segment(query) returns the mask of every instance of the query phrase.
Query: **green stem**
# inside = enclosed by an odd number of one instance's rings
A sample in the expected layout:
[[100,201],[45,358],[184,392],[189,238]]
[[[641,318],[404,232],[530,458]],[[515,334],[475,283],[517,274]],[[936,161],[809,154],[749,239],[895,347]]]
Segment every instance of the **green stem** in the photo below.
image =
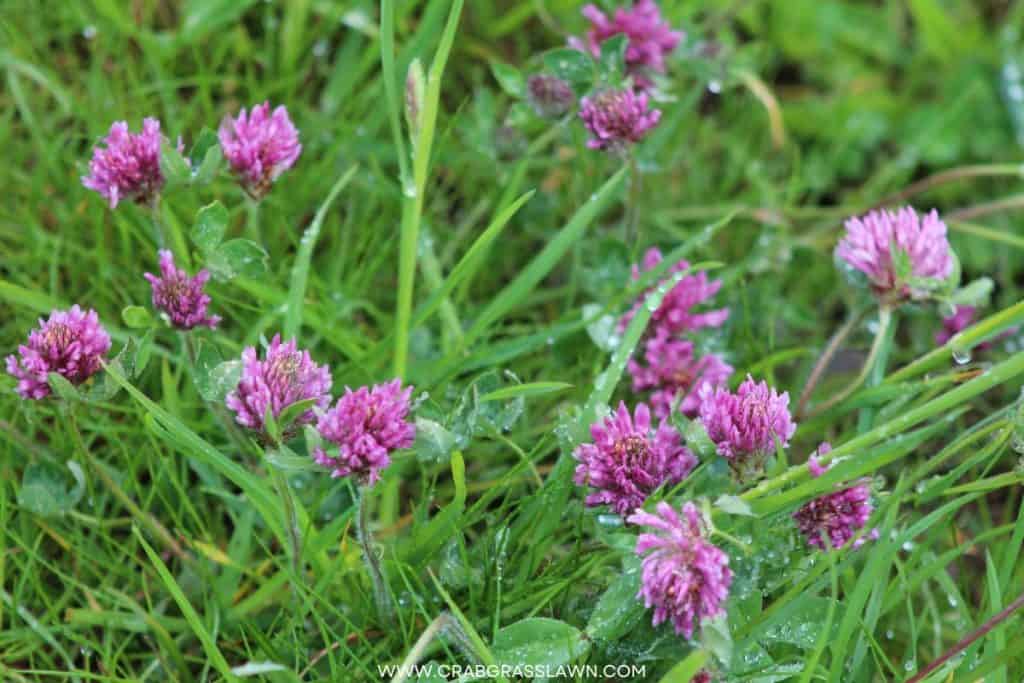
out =
[[393,606],[390,593],[387,587],[382,567],[374,549],[374,542],[368,526],[368,508],[371,486],[361,486],[358,494],[356,528],[358,541],[362,550],[371,579],[376,607],[379,615],[383,618],[389,618],[393,613]]
[[296,576],[296,580],[301,580],[302,574],[302,568],[301,555],[302,551],[301,534],[297,520],[292,492],[285,477],[281,471],[271,464],[270,469],[275,487],[282,500],[285,512],[286,534],[289,544],[288,549],[292,568]]
[[890,326],[894,317],[892,309],[883,305],[879,310],[879,323],[873,343],[868,356],[858,376],[844,389],[823,403],[818,405],[809,413],[808,417],[814,417],[824,412],[845,400],[864,383],[870,374],[885,344]]
[[443,629],[456,623],[449,614],[445,612],[436,617],[428,626],[417,640],[399,667],[398,672],[392,679],[392,683],[403,683],[412,674],[413,668],[422,658],[427,648]]
[[625,227],[625,240],[627,247],[632,244],[638,244],[637,224],[639,212],[641,180],[638,164],[634,150],[630,149],[628,153],[629,175],[629,194],[626,208]]
[[157,195],[150,204],[150,213],[153,225],[158,248],[162,249],[166,247],[167,241],[163,225],[161,214],[161,208],[159,195]]
[[151,533],[168,550],[181,560],[187,561],[192,559],[174,537],[155,517],[140,508],[132,499],[106,471],[99,462],[86,447],[78,425],[74,406],[68,412],[68,419],[67,423],[77,452],[96,474],[110,493]]
[[815,365],[800,396],[796,412],[796,416],[799,421],[805,414],[807,404],[814,390],[831,361],[843,342],[853,330],[868,310],[863,308],[854,312],[846,322],[835,334],[832,338]]
[[[938,415],[948,413],[954,408],[980,394],[1004,383],[1024,372],[1024,353],[1020,353],[991,368],[986,372],[919,407],[908,410],[877,427],[842,444],[820,459],[822,466],[838,459],[856,454],[881,441],[894,437],[922,422]],[[762,498],[809,474],[808,468],[806,464],[791,467],[780,475],[764,481],[757,486],[741,494],[741,498],[748,501]]]

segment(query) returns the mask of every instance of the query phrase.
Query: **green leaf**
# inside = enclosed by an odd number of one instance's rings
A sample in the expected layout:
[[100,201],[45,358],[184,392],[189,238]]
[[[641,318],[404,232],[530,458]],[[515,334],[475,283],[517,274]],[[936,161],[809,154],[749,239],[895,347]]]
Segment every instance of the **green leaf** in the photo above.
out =
[[746,501],[734,495],[721,495],[714,502],[715,507],[729,514],[743,516],[754,516],[754,512]]
[[137,527],[133,527],[133,532],[137,540],[141,545],[157,573],[188,623],[193,633],[202,645],[210,664],[224,676],[226,680],[232,681],[236,679],[223,655],[220,651],[214,638],[207,629],[202,619],[188,600],[181,588],[159,556],[146,541],[143,535]]
[[618,34],[601,43],[599,63],[602,80],[612,85],[618,85],[625,74],[625,56],[629,38],[624,34]]
[[726,666],[732,661],[733,643],[726,616],[722,615],[715,618],[703,621],[701,628],[701,643],[704,648],[714,654],[716,658]]
[[567,81],[578,91],[586,91],[593,82],[595,74],[595,64],[593,59],[583,52],[569,48],[560,48],[545,53],[543,59],[545,66],[555,75]]
[[546,381],[520,384],[502,388],[487,393],[479,397],[479,402],[501,401],[519,397],[530,397],[563,391],[574,386],[570,383]]
[[155,330],[150,328],[139,341],[134,359],[132,377],[137,377],[144,371],[148,364],[152,353]]
[[526,94],[526,87],[525,80],[521,72],[513,66],[499,62],[492,62],[490,66],[493,75],[495,79],[504,92],[514,97],[522,99]]
[[241,377],[243,366],[241,360],[218,362],[220,355],[212,346],[204,345],[201,349],[197,360],[195,378],[197,389],[203,399],[215,403],[222,403],[226,397],[237,385]]
[[140,306],[127,306],[122,311],[122,319],[129,328],[134,328],[139,329],[152,327],[153,319],[148,309]]
[[193,145],[189,151],[189,157],[193,164],[203,161],[211,149],[219,147],[219,140],[217,135],[214,131],[207,127],[203,127],[197,137]]
[[253,241],[245,239],[233,239],[223,244],[210,254],[206,265],[214,277],[220,280],[229,280],[237,276],[242,276],[250,278],[258,278],[266,271],[268,255],[262,247]]
[[598,601],[586,627],[586,634],[593,639],[618,640],[634,628],[643,617],[645,610],[642,603],[636,599],[640,584],[639,562],[629,558],[633,564],[612,583]]
[[288,433],[290,427],[294,421],[318,404],[319,399],[315,398],[311,398],[293,403],[285,407],[276,418],[276,422],[284,434]]
[[72,461],[68,461],[67,466],[74,479],[69,478],[64,470],[50,463],[44,462],[31,463],[25,469],[18,495],[18,504],[33,513],[45,517],[59,516],[67,513],[79,502],[85,492],[85,483],[84,476],[79,465]]
[[569,664],[585,654],[589,649],[590,643],[578,629],[562,621],[546,618],[535,617],[524,619],[499,630],[495,636],[492,647],[496,659],[502,664],[512,666],[557,667]]
[[683,432],[685,443],[701,460],[706,460],[714,457],[717,453],[717,447],[711,440],[708,435],[704,426],[700,421],[695,419],[688,422]]
[[227,209],[219,201],[215,201],[201,208],[197,214],[196,221],[191,233],[192,240],[201,251],[208,256],[221,244],[227,228],[229,217]]
[[708,653],[704,650],[699,649],[693,651],[684,659],[680,661],[660,679],[660,683],[692,683],[692,680],[705,664],[708,658]]
[[981,306],[987,304],[994,287],[994,283],[992,279],[988,277],[981,277],[954,291],[950,298],[950,302],[957,305]]
[[285,310],[284,332],[285,338],[292,338],[298,335],[302,321],[303,304],[306,291],[312,254],[328,210],[332,203],[344,187],[351,181],[358,169],[357,165],[352,167],[338,179],[317,211],[311,223],[304,233],[293,265],[287,303]]
[[82,397],[78,389],[59,373],[53,372],[48,373],[48,383],[52,391],[60,398],[67,401],[81,401]]
[[413,448],[419,459],[424,462],[433,462],[440,463],[447,462],[450,455],[456,446],[456,438],[454,434],[437,422],[418,416],[415,421],[416,429],[416,437]]
[[187,159],[169,141],[164,140],[161,145],[160,168],[168,186],[184,185],[191,180],[191,167]]
[[286,472],[323,471],[323,467],[317,464],[311,457],[298,455],[286,447],[283,446],[266,452],[266,460],[269,464],[278,469]]
[[192,180],[193,185],[201,186],[206,185],[213,181],[219,172],[223,161],[223,152],[219,146],[215,146],[208,149],[203,157],[194,174]]

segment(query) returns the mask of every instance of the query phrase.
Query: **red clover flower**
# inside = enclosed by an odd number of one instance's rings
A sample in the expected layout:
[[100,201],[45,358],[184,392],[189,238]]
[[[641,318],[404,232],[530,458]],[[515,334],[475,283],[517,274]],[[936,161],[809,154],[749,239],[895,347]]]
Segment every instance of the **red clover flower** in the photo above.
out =
[[39,328],[30,332],[27,343],[18,347],[18,356],[12,354],[6,358],[6,370],[19,381],[15,390],[22,398],[37,400],[45,398],[51,394],[48,378],[49,373],[57,373],[73,384],[81,384],[100,369],[102,359],[111,347],[111,340],[105,329],[100,325],[97,313],[93,310],[83,311],[77,304],[67,311],[54,310],[46,321],[39,319]]
[[[295,340],[282,344],[278,334],[271,341],[264,360],[260,359],[254,346],[245,348],[242,355],[243,365],[242,377],[238,385],[226,398],[226,406],[236,414],[236,421],[243,426],[261,433],[265,427],[265,416],[268,411],[276,418],[289,405],[306,400],[315,399],[317,408],[324,409],[329,405],[332,380],[329,368],[314,363],[308,351],[298,351]],[[306,411],[295,420],[295,426],[312,422],[314,414],[312,409]]]
[[[947,228],[934,209],[928,214],[921,215],[911,207],[905,207],[897,211],[879,210],[870,212],[864,216],[851,218],[845,222],[846,233],[836,248],[835,254],[852,268],[865,274],[877,296],[887,302],[898,302],[907,298],[926,299],[931,289],[922,285],[921,280],[943,281],[953,273],[954,259],[947,238]],[[902,272],[898,261],[905,261],[906,272]]]
[[[81,177],[82,185],[97,192],[107,199],[111,208],[116,208],[120,200],[131,199],[140,204],[150,204],[155,201],[165,182],[160,166],[161,144],[165,139],[161,132],[160,122],[154,118],[146,118],[143,122],[142,131],[136,134],[129,132],[127,123],[123,121],[114,122],[103,142],[105,147],[95,146],[89,166],[89,175]],[[179,150],[183,149],[179,139],[178,146]]]
[[243,108],[235,120],[225,116],[218,131],[222,152],[245,190],[256,199],[260,199],[267,194],[278,177],[285,171],[292,167],[302,151],[297,130],[292,123],[285,106],[277,106],[271,114],[269,102],[254,106],[248,112]]
[[331,469],[331,477],[355,476],[361,483],[371,485],[379,479],[380,472],[390,464],[390,455],[393,451],[411,447],[415,439],[416,430],[414,424],[408,421],[412,386],[402,388],[400,380],[396,379],[388,383],[353,390],[347,388],[336,404],[319,418],[317,429],[323,438],[337,447],[337,452],[327,452],[323,447],[315,449],[313,456],[317,463]]
[[145,272],[144,277],[151,284],[153,306],[167,316],[173,326],[179,329],[189,330],[201,325],[215,329],[221,317],[208,315],[207,308],[212,299],[202,290],[209,277],[208,271],[202,269],[193,277],[189,277],[185,271],[176,267],[172,253],[167,250],[159,250],[159,259],[161,277]]
[[681,517],[666,501],[656,506],[656,515],[639,509],[627,519],[631,523],[649,527],[655,531],[643,533],[637,539],[636,554],[643,556],[641,589],[636,597],[643,599],[646,608],[654,608],[652,624],[656,626],[670,619],[676,632],[690,638],[701,620],[722,615],[732,579],[728,555],[706,539],[706,519],[692,502],[683,504]]
[[[870,488],[865,484],[859,484],[815,498],[804,505],[793,514],[799,529],[805,536],[809,544],[822,550],[827,550],[822,535],[827,536],[831,548],[836,549],[841,548],[851,541],[859,530],[865,526],[873,510]],[[818,463],[818,456],[828,453],[831,449],[830,444],[826,442],[821,444],[808,463],[812,476],[819,477],[829,469]],[[879,532],[875,530],[854,542],[854,548],[858,547],[871,538],[877,538]]]
[[649,494],[664,484],[674,484],[684,479],[696,466],[698,460],[683,444],[679,432],[664,420],[653,430],[649,408],[644,402],[637,405],[632,416],[624,403],[620,403],[617,412],[591,426],[592,443],[580,444],[573,453],[579,463],[575,472],[575,482],[582,486],[588,485],[597,490],[585,498],[588,506],[609,505],[617,514],[624,514],[641,506]]

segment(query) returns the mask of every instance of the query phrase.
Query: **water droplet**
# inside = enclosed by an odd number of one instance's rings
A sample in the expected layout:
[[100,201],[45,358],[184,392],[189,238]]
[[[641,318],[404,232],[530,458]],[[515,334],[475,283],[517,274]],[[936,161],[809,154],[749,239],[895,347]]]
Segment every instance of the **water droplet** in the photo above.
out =
[[948,602],[950,606],[950,607],[955,608],[958,606],[958,601],[955,597],[951,596],[948,597]]
[[722,83],[717,80],[711,80],[708,84],[707,88],[711,93],[718,94],[722,91]]
[[901,547],[904,551],[909,552],[913,551],[914,546],[913,542],[909,541],[905,541],[902,545]]
[[87,25],[82,32],[82,36],[87,40],[91,40],[95,38],[98,32],[97,28],[93,25]]
[[971,361],[971,353],[970,349],[954,348],[952,352],[953,358],[956,363],[960,365],[965,365]]

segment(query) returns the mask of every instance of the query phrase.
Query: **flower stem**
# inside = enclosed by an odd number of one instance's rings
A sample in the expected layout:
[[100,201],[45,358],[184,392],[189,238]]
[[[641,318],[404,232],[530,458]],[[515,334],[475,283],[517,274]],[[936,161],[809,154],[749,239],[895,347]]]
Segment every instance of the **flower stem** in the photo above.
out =
[[843,342],[853,330],[863,317],[867,309],[861,309],[854,312],[838,331],[833,336],[815,365],[800,396],[796,412],[796,417],[799,421],[804,416],[808,402],[814,390],[831,361]]
[[96,474],[113,496],[168,550],[181,560],[191,560],[190,556],[181,546],[170,532],[153,516],[140,508],[132,499],[106,471],[99,462],[86,447],[79,428],[75,414],[75,408],[68,411],[68,425],[75,448],[79,454]]
[[161,213],[160,199],[158,194],[150,204],[150,212],[158,248],[161,249],[165,248],[167,244],[167,240],[165,235]]
[[879,323],[872,346],[859,374],[847,387],[824,402],[816,406],[807,416],[814,418],[840,403],[851,395],[865,382],[878,359],[888,335],[889,328],[892,323],[893,315],[892,309],[883,305],[879,310]]
[[283,473],[271,464],[270,469],[274,484],[283,503],[285,514],[285,528],[288,541],[288,549],[292,568],[298,581],[302,575],[302,563],[301,559],[302,551],[301,532],[299,528],[295,511],[295,505],[291,490]]
[[627,247],[631,244],[638,243],[637,224],[639,212],[641,181],[638,164],[634,150],[630,149],[628,153],[629,173],[629,196],[626,208],[625,225],[625,232],[624,236]]
[[989,619],[959,641],[952,647],[906,682],[915,683],[925,680],[933,672],[955,656],[969,647],[975,642],[1011,616],[1024,605],[1024,593],[1004,609]]
[[373,547],[374,543],[368,525],[368,508],[371,486],[361,486],[358,493],[356,528],[358,541],[361,547],[365,559],[372,583],[375,602],[379,615],[383,618],[389,618],[393,613],[393,607],[391,597],[384,576],[382,567]]

